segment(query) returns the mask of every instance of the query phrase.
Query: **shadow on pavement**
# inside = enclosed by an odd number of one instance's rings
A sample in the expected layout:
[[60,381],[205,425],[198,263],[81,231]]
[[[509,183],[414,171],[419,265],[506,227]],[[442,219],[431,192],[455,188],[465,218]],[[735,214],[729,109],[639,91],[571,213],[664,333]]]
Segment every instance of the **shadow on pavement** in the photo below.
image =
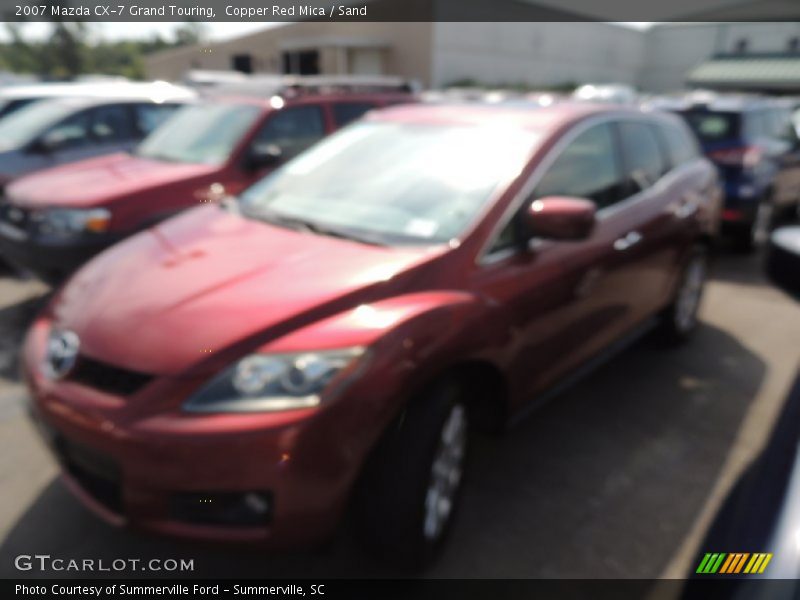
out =
[[[765,375],[765,364],[726,332],[704,325],[689,345],[669,350],[647,337],[499,439],[479,439],[475,445],[462,506],[451,539],[439,563],[425,575],[436,577],[657,577],[685,537],[710,492]],[[83,509],[58,481],[51,482],[15,524],[0,547],[0,576],[21,576],[13,568],[13,557],[19,554],[47,554],[67,558],[194,558],[196,577],[374,577],[399,575],[371,562],[357,550],[346,527],[340,539],[323,553],[271,553],[228,546],[204,546],[154,538],[106,526]],[[81,576],[77,573],[50,573],[49,576]],[[141,576],[149,574],[130,572],[115,575]]]
[[0,378],[12,381],[19,381],[19,351],[27,329],[40,310],[44,307],[51,296],[51,291],[43,294],[0,309]]

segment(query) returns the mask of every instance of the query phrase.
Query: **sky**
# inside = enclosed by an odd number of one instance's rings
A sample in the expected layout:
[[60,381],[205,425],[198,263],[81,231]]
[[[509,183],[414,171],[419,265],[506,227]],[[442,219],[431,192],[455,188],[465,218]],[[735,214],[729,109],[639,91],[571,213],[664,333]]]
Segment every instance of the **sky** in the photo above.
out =
[[[93,23],[89,24],[93,34],[109,40],[150,37],[154,31],[168,38],[178,24],[169,22],[127,23],[112,23]],[[206,24],[209,37],[213,40],[221,40],[237,37],[278,25],[277,23],[257,22],[244,23],[232,22],[215,22]],[[49,29],[47,23],[30,23],[25,26],[23,33],[33,39],[45,36]],[[650,26],[651,22],[618,22],[617,24],[638,29],[644,29]],[[0,42],[8,39],[2,22],[0,22]]]

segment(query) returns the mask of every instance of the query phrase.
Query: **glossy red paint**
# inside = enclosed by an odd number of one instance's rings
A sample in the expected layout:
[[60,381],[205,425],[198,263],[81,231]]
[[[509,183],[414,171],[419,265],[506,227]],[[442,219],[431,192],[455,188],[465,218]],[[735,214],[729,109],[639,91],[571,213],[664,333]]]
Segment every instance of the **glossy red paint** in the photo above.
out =
[[[323,538],[336,526],[366,460],[381,435],[410,398],[445,372],[467,365],[492,371],[504,384],[493,399],[510,415],[672,301],[679,272],[693,243],[714,231],[720,198],[713,167],[703,158],[670,174],[651,192],[598,216],[592,232],[584,241],[537,240],[535,244],[487,255],[485,250],[514,208],[527,206],[523,189],[569,132],[592,119],[661,118],[623,109],[560,106],[535,111],[460,107],[398,107],[369,118],[404,122],[484,124],[537,128],[546,138],[517,178],[497,193],[476,222],[456,243],[425,247],[377,247],[253,222],[224,206],[199,207],[140,234],[96,258],[63,287],[30,330],[24,346],[23,368],[32,393],[35,417],[64,437],[109,456],[121,466],[122,513],[110,517],[161,533],[224,540],[260,540],[279,545],[304,544]],[[243,414],[189,414],[181,408],[188,397],[222,370],[249,353],[314,351],[357,346],[368,348],[349,383],[313,409]],[[172,493],[214,490],[237,491],[265,489],[274,493],[274,515],[269,525],[247,528],[190,524],[173,519],[168,508]],[[123,398],[72,381],[48,379],[43,368],[49,332],[54,328],[73,330],[80,338],[82,355],[153,377],[147,385]],[[641,239],[620,248],[634,230]]]
[[529,206],[525,216],[526,225],[531,236],[535,236],[557,240],[581,240],[589,236],[595,224],[596,207],[592,201],[580,198],[558,197],[545,197],[534,201]]

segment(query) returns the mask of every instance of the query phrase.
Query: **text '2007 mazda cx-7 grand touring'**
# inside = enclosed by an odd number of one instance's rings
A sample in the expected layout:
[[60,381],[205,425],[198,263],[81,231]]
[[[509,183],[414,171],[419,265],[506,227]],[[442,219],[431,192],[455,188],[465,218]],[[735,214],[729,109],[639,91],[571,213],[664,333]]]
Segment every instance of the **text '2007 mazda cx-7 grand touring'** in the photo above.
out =
[[665,332],[680,339],[692,331],[706,270],[706,246],[716,229],[721,194],[715,173],[678,117],[618,108],[563,104],[545,108],[425,105],[392,108],[372,114],[299,155],[235,199],[196,208],[141,233],[97,256],[61,288],[31,327],[24,346],[23,370],[32,394],[31,412],[62,464],[68,486],[106,521],[196,539],[259,541],[278,547],[314,544],[330,536],[350,502],[364,541],[388,558],[419,564],[432,556],[447,531],[457,500],[471,426],[498,426],[658,316]]

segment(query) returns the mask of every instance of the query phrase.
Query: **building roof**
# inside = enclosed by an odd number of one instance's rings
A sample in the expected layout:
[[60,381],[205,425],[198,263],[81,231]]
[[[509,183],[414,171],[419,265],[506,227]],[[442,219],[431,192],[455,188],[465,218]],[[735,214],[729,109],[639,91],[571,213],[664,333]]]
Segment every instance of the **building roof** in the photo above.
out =
[[800,89],[800,54],[788,55],[751,55],[747,56],[733,55],[717,56],[701,64],[688,73],[687,80],[689,84],[702,86],[747,89],[759,88],[764,89]]

